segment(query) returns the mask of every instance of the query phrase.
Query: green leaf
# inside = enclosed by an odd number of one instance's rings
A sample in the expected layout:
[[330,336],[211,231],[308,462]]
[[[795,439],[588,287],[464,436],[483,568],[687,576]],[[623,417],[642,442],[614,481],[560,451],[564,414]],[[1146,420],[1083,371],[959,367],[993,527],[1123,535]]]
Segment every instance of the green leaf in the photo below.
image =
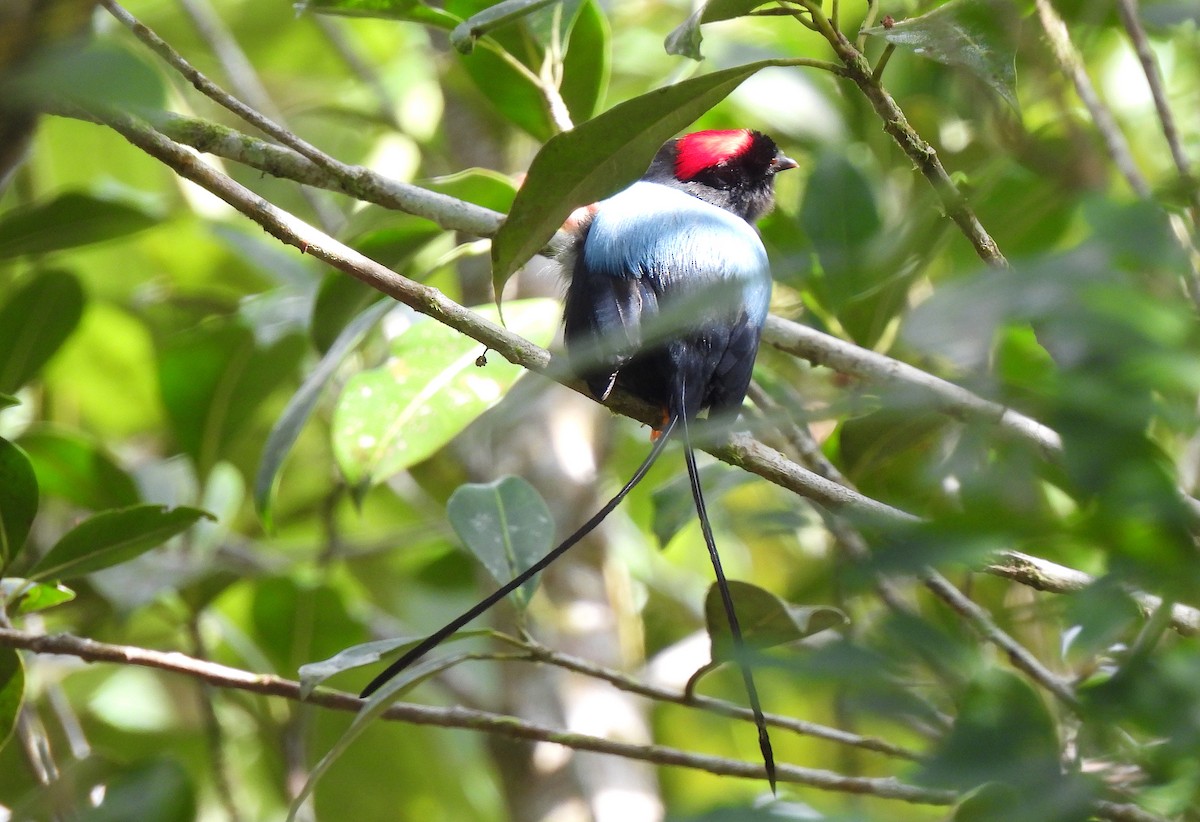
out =
[[41,611],[73,600],[76,595],[74,591],[60,584],[41,583],[17,577],[0,578],[0,600],[11,613],[22,614]]
[[125,822],[136,819],[140,822],[191,822],[197,818],[197,804],[195,790],[183,766],[173,759],[164,757],[144,761],[122,768],[106,783],[102,801],[99,805],[78,816],[79,822]]
[[504,0],[483,10],[460,23],[450,34],[450,42],[461,54],[470,54],[479,38],[487,35],[496,29],[510,24],[559,0]]
[[432,178],[425,186],[431,190],[499,212],[505,212],[511,207],[517,188],[509,177],[493,170],[484,168],[468,168],[453,174]]
[[462,20],[454,15],[416,0],[303,0],[295,5],[299,12],[308,11],[320,14],[417,22],[447,31],[452,29]]
[[21,449],[7,440],[0,438],[0,571],[7,567],[18,554],[25,542],[38,508],[39,492],[36,476],[29,459]]
[[0,217],[0,259],[10,259],[27,255],[43,254],[126,237],[158,225],[161,219],[131,202],[112,198],[103,198],[80,192],[68,192],[46,202],[12,210]]
[[582,3],[570,32],[568,47],[563,59],[563,76],[559,92],[574,122],[579,123],[589,120],[596,114],[602,102],[609,83],[611,56],[611,31],[606,17],[595,0]]
[[22,704],[24,695],[25,679],[22,661],[16,649],[7,647],[0,647],[0,750],[2,750],[13,733]]
[[141,505],[100,513],[84,521],[63,536],[51,550],[33,566],[27,575],[33,580],[74,578],[128,561],[188,529],[202,518],[212,519],[211,515],[199,509],[181,506],[173,509],[158,505]]
[[745,16],[758,7],[765,4],[765,0],[710,0],[669,34],[664,45],[668,54],[686,57],[698,61],[703,59],[700,49],[702,39],[701,26],[706,23],[715,22]]
[[[445,445],[478,416],[497,403],[524,370],[493,354],[481,368],[476,362],[483,350],[479,343],[435,321],[422,318],[393,341],[390,359],[383,367],[362,372],[348,381],[333,415],[332,433],[335,456],[349,484],[361,490],[429,457]],[[517,301],[506,311],[510,329],[540,345],[548,345],[558,326],[559,307],[553,299]],[[496,322],[498,315],[494,308],[483,308],[478,313]]]
[[0,410],[9,407],[15,406],[20,404],[20,400],[16,397],[10,394],[4,392],[0,392]]
[[965,69],[983,81],[1015,109],[1019,108],[1016,96],[1015,62],[1018,22],[1013,4],[1004,0],[952,0],[927,13],[886,26],[878,26],[863,30],[864,34],[881,37],[888,43],[913,50],[917,54],[940,63]]
[[[849,624],[849,619],[843,612],[835,608],[822,606],[797,606],[787,603],[768,591],[752,584],[729,579],[729,590],[746,646],[753,649],[764,649],[799,640],[827,629],[844,627]],[[731,660],[735,652],[732,646],[732,637],[718,586],[714,583],[709,589],[705,601],[705,617],[707,630],[712,640],[714,662]]]
[[[447,502],[447,516],[456,533],[467,548],[484,566],[498,583],[505,584],[527,569],[548,553],[553,546],[555,526],[550,510],[538,492],[526,481],[516,476],[507,476],[487,484],[468,484],[458,487]],[[536,576],[512,594],[519,608],[525,608],[536,589],[538,580]]]
[[287,456],[316,405],[323,390],[347,356],[386,313],[394,308],[394,303],[389,299],[377,303],[361,313],[345,328],[293,396],[269,434],[255,478],[254,496],[256,508],[269,529],[271,525],[271,505],[277,476]]
[[13,394],[35,376],[77,328],[83,313],[84,295],[78,279],[65,271],[49,270],[34,275],[14,291],[0,311],[0,391]]
[[192,456],[200,473],[206,474],[259,411],[266,397],[293,372],[304,353],[305,345],[301,335],[290,334],[269,345],[259,346],[252,332],[240,324],[224,320],[208,323],[182,333],[166,343],[159,355],[159,379],[164,404],[178,440],[184,451]]
[[724,98],[744,80],[762,68],[788,62],[779,60],[767,60],[719,71],[650,92],[620,104],[572,130],[553,137],[538,153],[504,223],[492,241],[493,286],[498,295],[513,272],[540,250],[576,207],[598,201],[633,182],[644,172],[662,144]]
[[89,108],[98,107],[146,111],[160,111],[166,103],[165,85],[159,72],[144,58],[122,43],[93,38],[85,41],[66,37],[60,42],[37,53],[17,78],[17,83],[0,83],[0,92],[9,100],[15,98],[35,108],[49,99]]
[[81,507],[96,511],[109,508],[120,508],[138,504],[141,498],[134,481],[99,444],[82,434],[44,427],[30,430],[22,436],[19,443],[31,460],[40,487],[44,495],[57,496]]
[[[301,699],[306,699],[322,682],[339,673],[376,663],[383,659],[398,655],[425,640],[424,636],[412,637],[401,637],[367,642],[344,649],[328,659],[303,665],[299,669]],[[447,638],[446,642],[473,637],[494,635],[493,631],[486,629],[460,631]]]

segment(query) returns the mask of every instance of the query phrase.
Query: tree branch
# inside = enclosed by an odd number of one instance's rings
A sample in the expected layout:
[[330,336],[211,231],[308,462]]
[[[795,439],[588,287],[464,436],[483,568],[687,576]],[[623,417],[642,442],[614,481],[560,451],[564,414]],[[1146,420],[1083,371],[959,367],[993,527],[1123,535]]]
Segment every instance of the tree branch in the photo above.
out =
[[[262,675],[198,659],[176,652],[162,652],[131,646],[108,644],[67,634],[37,634],[0,627],[0,646],[23,649],[39,654],[59,654],[77,657],[89,662],[104,662],[152,668],[196,678],[214,686],[309,703],[333,710],[358,712],[367,702],[344,692],[321,688],[301,701],[300,683],[273,675]],[[380,715],[390,721],[473,730],[519,739],[557,743],[572,749],[606,754],[662,765],[681,767],[720,775],[762,780],[766,776],[762,765],[656,745],[636,745],[583,734],[563,732],[497,714],[458,707],[440,708],[397,702]],[[831,771],[779,764],[778,780],[829,791],[866,795],[926,805],[948,805],[958,800],[955,792],[914,787],[892,778],[851,777]]]

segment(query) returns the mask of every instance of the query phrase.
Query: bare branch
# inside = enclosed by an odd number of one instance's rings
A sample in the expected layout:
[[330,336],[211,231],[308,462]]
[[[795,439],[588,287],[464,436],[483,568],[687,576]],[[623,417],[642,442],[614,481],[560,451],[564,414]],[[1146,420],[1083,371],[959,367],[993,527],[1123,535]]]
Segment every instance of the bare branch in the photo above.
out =
[[[302,701],[298,682],[273,675],[261,675],[187,656],[178,652],[162,652],[131,646],[108,644],[66,634],[44,635],[0,627],[0,646],[24,649],[39,654],[62,654],[89,661],[141,666],[189,676],[215,686],[310,703],[333,710],[358,712],[367,702],[347,693],[321,688]],[[413,724],[468,729],[519,739],[552,742],[572,749],[607,754],[662,765],[681,767],[721,775],[761,780],[765,778],[763,765],[714,756],[697,754],[665,746],[624,743],[588,735],[558,731],[503,715],[458,707],[440,708],[397,702],[381,715],[383,719]],[[892,778],[851,777],[831,771],[779,764],[778,780],[830,791],[869,795],[881,798],[928,805],[948,805],[958,800],[955,792],[914,787]]]

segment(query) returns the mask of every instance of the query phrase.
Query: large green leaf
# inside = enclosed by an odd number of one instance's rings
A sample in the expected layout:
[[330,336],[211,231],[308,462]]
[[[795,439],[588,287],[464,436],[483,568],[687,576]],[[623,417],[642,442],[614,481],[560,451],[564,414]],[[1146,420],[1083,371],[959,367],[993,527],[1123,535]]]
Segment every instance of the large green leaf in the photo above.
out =
[[73,578],[128,561],[188,529],[202,518],[212,518],[210,514],[199,509],[181,506],[173,509],[158,505],[141,505],[100,513],[87,519],[65,534],[46,555],[39,560],[26,575],[33,580]]
[[758,70],[787,61],[766,60],[704,75],[633,98],[547,142],[535,158],[507,218],[492,241],[493,284],[497,295],[515,270],[542,249],[576,207],[598,201],[638,179],[663,143],[695,120]]
[[[484,566],[499,584],[507,583],[543,557],[553,546],[555,523],[548,507],[539,493],[526,481],[516,476],[507,476],[490,483],[462,485],[452,494],[447,503],[447,516],[453,528],[466,547]],[[524,608],[536,589],[537,576],[512,593],[518,606]]]
[[[433,320],[421,319],[393,341],[390,358],[383,367],[362,372],[348,381],[334,413],[332,437],[335,455],[346,479],[359,490],[382,480],[432,455],[487,409],[496,403],[521,374],[523,369],[493,354],[481,368],[476,362],[483,350],[477,342]],[[548,345],[558,325],[558,303],[552,299],[517,301],[506,311],[509,327],[539,345]],[[499,318],[495,308],[482,308],[480,313],[494,322]]]
[[88,245],[129,236],[157,225],[160,219],[130,201],[99,197],[81,192],[68,192],[49,201],[13,210],[0,217],[0,259],[45,253]]
[[240,324],[223,320],[191,329],[168,341],[160,353],[159,376],[163,401],[181,446],[195,460],[200,473],[207,473],[260,410],[265,398],[294,371],[305,350],[304,340],[297,334],[287,335],[271,344],[259,345],[251,331]]
[[0,311],[0,392],[14,393],[37,374],[45,364],[60,348],[79,324],[83,312],[84,295],[78,279],[66,271],[50,270],[35,274],[14,291]]
[[[580,5],[579,11],[570,30],[567,50],[563,60],[563,75],[559,92],[574,122],[580,123],[591,119],[600,107],[609,83],[611,56],[611,32],[608,21],[596,0],[588,0]],[[508,206],[501,210],[508,211]]]
[[86,108],[100,107],[144,111],[162,110],[165,100],[165,85],[160,74],[144,56],[122,42],[98,39],[80,40],[63,39],[35,55],[24,67],[15,84],[0,83],[0,93],[34,107],[51,100],[73,104]]
[[120,508],[137,504],[141,498],[134,481],[97,442],[80,434],[58,429],[43,427],[26,432],[18,442],[29,456],[43,494],[60,497],[82,507],[97,511],[109,508]]
[[1015,59],[1018,23],[1015,6],[1006,0],[952,0],[927,13],[891,24],[865,29],[863,33],[883,38],[888,43],[910,49],[917,54],[940,63],[965,69],[983,81],[1014,108],[1018,108],[1015,79]]
[[0,751],[4,748],[6,743],[12,734],[23,702],[25,679],[22,661],[16,649],[3,646],[0,650]]
[[255,504],[263,521],[270,525],[272,496],[278,472],[314,408],[323,390],[344,360],[386,312],[394,308],[394,303],[388,300],[377,303],[361,313],[345,328],[293,396],[268,436],[256,475],[254,493]]
[[39,492],[36,475],[28,458],[22,450],[7,440],[0,438],[0,571],[7,567],[16,556],[24,544],[37,511],[39,500]]

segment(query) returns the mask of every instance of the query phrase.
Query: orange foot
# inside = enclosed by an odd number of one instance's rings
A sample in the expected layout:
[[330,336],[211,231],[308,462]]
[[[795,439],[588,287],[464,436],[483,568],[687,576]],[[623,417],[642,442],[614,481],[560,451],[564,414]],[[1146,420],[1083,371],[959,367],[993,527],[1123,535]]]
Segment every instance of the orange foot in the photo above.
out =
[[656,442],[661,438],[663,431],[669,422],[670,420],[670,414],[668,409],[665,406],[661,409],[662,419],[659,425],[652,428],[650,435],[651,442]]

